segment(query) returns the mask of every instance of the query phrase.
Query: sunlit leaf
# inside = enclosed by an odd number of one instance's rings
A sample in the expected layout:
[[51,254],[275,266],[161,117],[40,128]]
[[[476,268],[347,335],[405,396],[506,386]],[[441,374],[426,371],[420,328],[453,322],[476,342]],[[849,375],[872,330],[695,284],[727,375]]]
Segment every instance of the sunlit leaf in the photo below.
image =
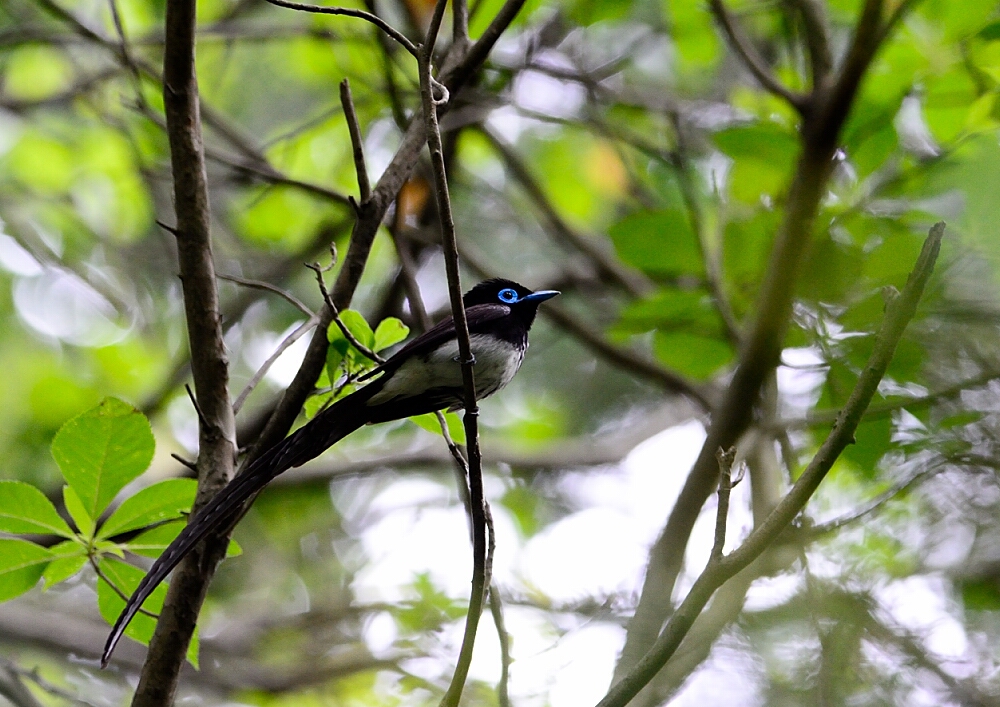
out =
[[46,567],[42,575],[43,583],[43,589],[47,590],[53,586],[74,576],[86,565],[88,560],[87,549],[83,543],[70,540],[58,544],[50,548],[53,559]]
[[[455,412],[447,412],[445,416],[449,433],[453,441],[457,444],[463,445],[466,444],[466,436],[463,422]],[[422,428],[437,435],[441,435],[441,426],[435,413],[428,413],[423,415],[415,416],[408,418],[412,422]]]
[[34,543],[17,539],[0,539],[0,601],[6,601],[27,592],[35,586],[52,557],[52,553],[47,549]]
[[96,407],[68,421],[59,431],[52,443],[52,452],[67,482],[76,492],[90,518],[97,518],[123,487],[144,472],[152,459],[155,443],[149,424],[144,415],[133,407],[115,398],[107,398]]
[[193,479],[167,479],[144,489],[123,502],[108,519],[100,529],[99,538],[106,538],[167,520],[178,518],[188,511],[193,504],[197,490],[197,481]]
[[22,533],[53,534],[68,538],[74,537],[73,532],[59,515],[52,503],[36,488],[20,481],[0,481],[0,531],[15,534]]
[[380,322],[374,333],[374,351],[380,352],[404,340],[409,333],[409,328],[397,318],[393,317],[387,317]]

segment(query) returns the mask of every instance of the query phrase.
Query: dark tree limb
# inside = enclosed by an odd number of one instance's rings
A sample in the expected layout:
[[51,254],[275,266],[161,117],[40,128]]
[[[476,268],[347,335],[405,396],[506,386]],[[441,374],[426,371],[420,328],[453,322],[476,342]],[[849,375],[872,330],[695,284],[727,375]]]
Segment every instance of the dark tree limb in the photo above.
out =
[[871,355],[836,423],[810,464],[771,514],[753,530],[744,542],[728,555],[712,557],[651,648],[629,672],[619,680],[599,703],[597,707],[623,707],[649,682],[671,657],[715,591],[724,583],[748,566],[771,546],[804,508],[844,449],[854,442],[854,434],[886,371],[904,331],[914,314],[937,258],[945,228],[942,222],[932,228],[902,293],[894,293],[887,303],[886,312]]
[[467,678],[480,617],[483,609],[487,584],[487,522],[482,473],[482,460],[478,432],[478,408],[473,366],[475,361],[472,351],[467,319],[462,297],[457,239],[449,192],[443,147],[437,115],[438,107],[447,101],[447,91],[433,76],[434,47],[447,2],[438,0],[419,58],[419,69],[423,118],[434,177],[435,194],[440,217],[449,295],[454,320],[463,380],[465,413],[463,419],[465,428],[468,459],[469,501],[473,540],[473,569],[472,586],[462,645],[453,678],[441,703],[442,707],[457,707]]
[[643,588],[616,671],[615,681],[631,670],[654,643],[671,609],[671,595],[682,564],[686,544],[702,506],[715,487],[715,449],[731,447],[751,425],[753,412],[765,381],[778,365],[783,341],[790,322],[795,287],[830,172],[838,139],[861,80],[881,42],[881,0],[868,0],[860,15],[844,65],[831,88],[815,87],[809,97],[810,107],[803,115],[801,134],[802,148],[785,202],[786,206],[757,300],[755,321],[745,335],[735,373],[714,411],[705,443],[651,552]]
[[[224,344],[210,234],[210,210],[204,156],[195,61],[196,0],[172,0],[167,4],[163,80],[164,103],[173,172],[177,248],[191,355],[191,366],[199,413],[198,493],[194,510],[201,507],[232,478],[237,451],[234,415],[228,392],[228,360]],[[158,707],[172,703],[181,669],[214,568],[227,552],[228,536],[207,538],[175,569],[132,703],[133,707]]]

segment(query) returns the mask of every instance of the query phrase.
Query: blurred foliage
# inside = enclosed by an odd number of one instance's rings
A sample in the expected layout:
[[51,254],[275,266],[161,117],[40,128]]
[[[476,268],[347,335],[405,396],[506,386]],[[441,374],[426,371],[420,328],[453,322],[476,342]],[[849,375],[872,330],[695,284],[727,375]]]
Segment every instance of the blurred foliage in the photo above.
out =
[[[610,488],[632,473],[634,446],[693,414],[636,367],[610,360],[592,338],[714,391],[726,384],[741,353],[739,337],[752,321],[802,144],[795,110],[760,87],[732,52],[702,3],[531,0],[444,121],[454,204],[469,282],[494,274],[564,291],[560,312],[590,332],[539,316],[523,371],[507,390],[482,406],[488,492],[498,529],[497,583],[512,618],[516,704],[568,704],[555,686],[562,665],[541,688],[516,673],[597,623],[618,627],[634,608],[640,568],[563,594],[543,582],[535,555],[595,508],[645,522],[649,498],[621,497]],[[995,2],[924,0],[915,4],[879,51],[850,112],[804,262],[772,411],[754,418],[763,446],[780,450],[780,468],[757,470],[779,486],[796,477],[817,449],[870,353],[887,286],[901,289],[931,222],[948,220],[948,236],[937,275],[889,370],[871,414],[800,522],[793,559],[753,586],[747,606],[695,671],[741,685],[742,705],[995,703],[1000,630],[999,355],[997,196],[1000,192],[1000,21]],[[169,455],[195,456],[197,416],[184,392],[188,353],[172,234],[172,189],[160,85],[164,0],[114,0],[129,51],[124,52],[109,4],[84,0],[9,0],[0,5],[0,459],[0,598],[19,611],[113,618],[136,583],[141,570],[179,531],[196,485]],[[450,674],[467,588],[444,571],[466,547],[461,498],[433,417],[363,429],[305,472],[292,472],[264,493],[237,531],[244,557],[223,564],[202,615],[201,671],[186,689],[207,704],[434,704]],[[412,58],[356,20],[298,13],[240,0],[199,1],[198,60],[218,271],[272,283],[317,310],[322,301],[308,264],[347,244],[357,178],[336,84],[350,78],[373,184],[389,162],[419,104]],[[345,327],[362,346],[386,356],[422,325],[406,298],[401,262],[410,262],[432,319],[445,316],[446,300],[434,208],[422,163],[379,234]],[[306,315],[277,295],[220,280],[234,397]],[[732,0],[731,10],[777,78],[798,92],[811,87],[803,22],[791,4]],[[68,657],[95,653],[103,641],[103,623],[86,645],[41,646],[16,633],[0,611],[0,651],[83,699],[130,684],[130,673],[103,674]],[[374,363],[333,326],[327,362],[305,418],[354,388]],[[301,349],[294,347],[267,372],[237,418],[246,444],[294,371]],[[346,3],[378,11],[413,39],[427,18],[428,2]],[[822,5],[838,62],[862,2],[831,0]],[[664,521],[658,515],[637,539],[602,526],[622,558],[643,555]],[[683,476],[684,450],[658,448],[657,476]],[[568,566],[597,564],[577,535],[556,553]],[[478,37],[502,3],[474,2],[470,33]],[[476,676],[467,704],[494,704],[492,680]],[[148,642],[153,619],[140,615],[128,635]],[[739,680],[718,658],[739,645]],[[712,701],[704,680],[672,687]],[[422,529],[444,518],[455,523],[433,538]],[[459,417],[449,414],[451,437],[465,441]],[[897,611],[903,593],[918,609]],[[440,559],[422,565],[428,544]]]

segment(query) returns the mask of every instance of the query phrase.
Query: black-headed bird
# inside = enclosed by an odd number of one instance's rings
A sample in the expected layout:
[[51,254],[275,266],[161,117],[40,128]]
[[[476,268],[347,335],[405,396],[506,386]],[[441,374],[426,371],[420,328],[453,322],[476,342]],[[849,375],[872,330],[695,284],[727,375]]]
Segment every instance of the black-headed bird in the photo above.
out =
[[[189,551],[207,534],[232,522],[248,500],[279,474],[315,458],[332,445],[365,424],[385,422],[446,409],[455,410],[464,405],[464,390],[455,323],[451,316],[403,346],[396,354],[360,378],[371,382],[332,405],[250,464],[201,509],[154,563],[124,607],[108,638],[101,661],[105,667],[122,633],[147,598]],[[506,279],[490,279],[476,285],[463,296],[473,356],[477,399],[485,398],[506,386],[520,368],[528,345],[528,334],[540,304],[560,293],[552,290],[534,291]]]

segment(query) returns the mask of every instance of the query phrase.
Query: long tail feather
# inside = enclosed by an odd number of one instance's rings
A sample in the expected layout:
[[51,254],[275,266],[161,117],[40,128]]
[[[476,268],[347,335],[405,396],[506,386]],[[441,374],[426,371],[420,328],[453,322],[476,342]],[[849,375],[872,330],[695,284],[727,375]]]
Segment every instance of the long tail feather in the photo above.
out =
[[265,453],[236,477],[201,509],[154,563],[126,604],[109,635],[102,656],[101,667],[106,667],[115,648],[126,628],[145,601],[172,570],[205,536],[229,522],[246,501],[279,474],[313,459],[334,443],[367,423],[366,409],[363,404],[373,392],[363,389],[340,401]]

